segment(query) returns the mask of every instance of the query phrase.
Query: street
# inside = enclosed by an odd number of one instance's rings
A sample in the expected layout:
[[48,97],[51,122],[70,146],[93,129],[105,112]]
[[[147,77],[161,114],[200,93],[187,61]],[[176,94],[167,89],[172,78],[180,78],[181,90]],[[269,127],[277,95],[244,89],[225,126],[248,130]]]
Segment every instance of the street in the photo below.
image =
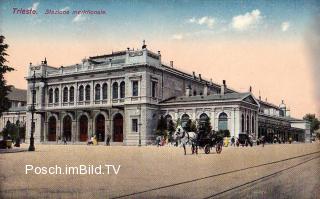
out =
[[[187,156],[183,155],[183,149],[175,147],[135,146],[110,146],[62,145],[36,145],[36,152],[0,153],[0,186],[2,198],[134,198],[317,198],[320,194],[320,166],[320,143],[312,144],[279,144],[249,147],[224,147],[221,154],[216,154],[213,149],[210,154],[204,154],[202,149],[198,155],[191,155],[189,147]],[[26,175],[26,165],[42,168],[63,168],[61,173],[41,173],[30,170]],[[92,173],[82,174],[62,171],[72,168],[73,172],[80,165],[85,165]],[[102,165],[102,174],[92,174],[95,167],[99,170],[98,165]],[[103,165],[110,165],[111,172],[107,173]],[[112,169],[118,168],[117,174]],[[23,148],[28,148],[24,143]]]

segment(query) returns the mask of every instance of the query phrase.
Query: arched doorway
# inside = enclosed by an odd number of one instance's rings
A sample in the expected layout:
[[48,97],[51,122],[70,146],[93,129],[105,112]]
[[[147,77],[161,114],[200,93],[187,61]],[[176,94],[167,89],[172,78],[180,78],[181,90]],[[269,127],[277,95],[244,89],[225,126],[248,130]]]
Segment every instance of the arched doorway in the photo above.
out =
[[88,118],[84,115],[83,114],[80,118],[79,123],[79,138],[80,142],[86,142],[88,139]]
[[116,142],[123,142],[123,118],[121,114],[119,113],[118,113],[114,116],[113,121],[113,141]]
[[100,142],[104,142],[105,138],[105,117],[101,114],[99,114],[96,118],[96,136],[98,141]]
[[71,141],[72,129],[72,121],[70,116],[66,116],[65,118],[64,116],[63,123],[63,138],[66,138],[67,141]]
[[49,118],[48,127],[48,141],[56,141],[56,118],[52,116],[52,117]]

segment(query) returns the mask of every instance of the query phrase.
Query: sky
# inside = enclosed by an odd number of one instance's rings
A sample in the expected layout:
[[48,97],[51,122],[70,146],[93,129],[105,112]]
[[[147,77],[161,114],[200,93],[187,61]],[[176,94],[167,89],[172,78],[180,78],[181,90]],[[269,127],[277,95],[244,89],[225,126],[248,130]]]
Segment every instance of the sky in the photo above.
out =
[[[154,51],[160,50],[164,62],[174,61],[174,66],[185,71],[200,73],[208,79],[212,78],[214,82],[220,83],[225,79],[228,86],[240,92],[247,92],[251,85],[256,98],[260,94],[263,99],[278,105],[283,99],[291,111],[292,116],[301,117],[307,113],[315,113],[320,115],[320,84],[319,80],[320,68],[317,56],[319,40],[319,26],[316,21],[319,16],[320,3],[315,0],[303,1],[205,1],[178,0],[174,1],[120,1],[35,1],[0,0],[0,33],[6,37],[6,41],[9,45],[8,54],[9,64],[17,70],[7,75],[8,83],[14,85],[18,88],[26,88],[25,78],[29,63],[38,64],[46,57],[49,65],[58,67],[81,62],[84,57],[110,53],[111,51],[124,50],[128,47],[137,49],[141,48],[142,40],[146,40],[147,48]],[[36,10],[37,14],[26,15],[13,13],[14,8]],[[105,11],[107,14],[73,14],[73,12],[82,10]],[[45,14],[47,9],[61,11],[69,11],[69,14]]]

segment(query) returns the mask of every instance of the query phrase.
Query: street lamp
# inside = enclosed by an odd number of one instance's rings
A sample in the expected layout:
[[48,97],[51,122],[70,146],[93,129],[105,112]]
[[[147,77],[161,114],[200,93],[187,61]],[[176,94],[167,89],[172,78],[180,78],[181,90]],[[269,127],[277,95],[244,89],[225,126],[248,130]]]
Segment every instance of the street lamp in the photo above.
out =
[[31,130],[30,143],[28,151],[35,151],[34,140],[34,135],[35,125],[34,120],[35,104],[35,79],[36,79],[35,75],[35,71],[34,71],[32,79],[32,97],[31,114]]
[[139,145],[137,146],[141,147],[141,124],[142,126],[141,121],[141,105],[138,105],[139,115],[139,120],[138,124],[139,128],[138,126],[139,130],[138,128],[139,132]]

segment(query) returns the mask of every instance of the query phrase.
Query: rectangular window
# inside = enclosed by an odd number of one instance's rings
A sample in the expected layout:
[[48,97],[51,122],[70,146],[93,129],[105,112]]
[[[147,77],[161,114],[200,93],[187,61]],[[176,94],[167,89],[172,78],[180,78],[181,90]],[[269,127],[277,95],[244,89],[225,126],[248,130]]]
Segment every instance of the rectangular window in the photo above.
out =
[[138,96],[139,92],[138,94],[138,81],[132,81],[132,96]]
[[152,88],[152,96],[153,98],[157,97],[157,82],[152,81],[151,90]]
[[138,119],[132,119],[132,132],[138,132]]

